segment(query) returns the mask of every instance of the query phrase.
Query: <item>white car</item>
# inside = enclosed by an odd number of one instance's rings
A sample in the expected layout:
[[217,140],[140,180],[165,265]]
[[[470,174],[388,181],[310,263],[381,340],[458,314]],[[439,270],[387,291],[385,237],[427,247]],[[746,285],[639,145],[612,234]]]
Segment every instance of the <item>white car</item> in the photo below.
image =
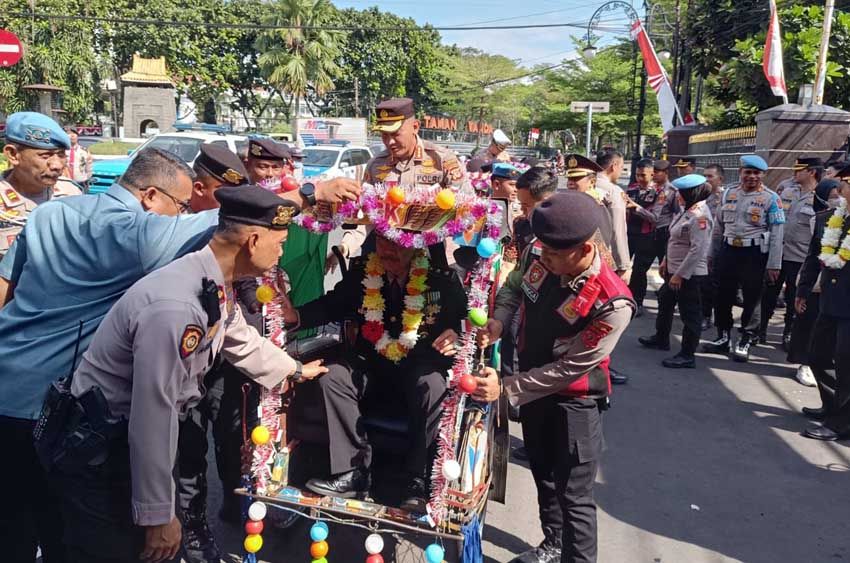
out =
[[308,178],[321,175],[328,178],[339,177],[348,177],[354,179],[361,179],[367,162],[372,158],[372,152],[368,147],[359,145],[347,145],[326,144],[310,146],[303,149],[304,156],[303,165],[303,177]]

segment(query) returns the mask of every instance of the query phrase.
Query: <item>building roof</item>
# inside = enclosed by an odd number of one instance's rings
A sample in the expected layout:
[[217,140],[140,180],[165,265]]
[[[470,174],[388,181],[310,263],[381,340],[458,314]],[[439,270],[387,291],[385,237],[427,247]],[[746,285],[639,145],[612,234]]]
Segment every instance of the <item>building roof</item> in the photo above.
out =
[[123,82],[131,82],[151,84],[158,84],[173,85],[166,68],[165,58],[161,57],[154,59],[146,59],[136,54],[133,57],[133,63],[132,70],[121,76]]

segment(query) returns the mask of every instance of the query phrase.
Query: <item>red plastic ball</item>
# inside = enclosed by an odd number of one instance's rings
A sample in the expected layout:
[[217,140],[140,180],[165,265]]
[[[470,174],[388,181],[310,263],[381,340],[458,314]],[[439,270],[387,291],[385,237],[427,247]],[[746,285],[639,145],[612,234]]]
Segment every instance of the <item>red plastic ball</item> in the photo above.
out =
[[264,528],[263,520],[258,521],[248,520],[245,525],[245,530],[248,535],[254,534],[261,534]]
[[470,374],[466,374],[460,377],[459,386],[462,391],[469,394],[473,393],[477,388],[477,381],[474,376]]
[[375,554],[368,556],[365,563],[384,563],[384,560],[381,554]]
[[300,184],[294,177],[290,176],[285,176],[281,182],[281,186],[283,190],[287,192],[294,191],[300,188]]

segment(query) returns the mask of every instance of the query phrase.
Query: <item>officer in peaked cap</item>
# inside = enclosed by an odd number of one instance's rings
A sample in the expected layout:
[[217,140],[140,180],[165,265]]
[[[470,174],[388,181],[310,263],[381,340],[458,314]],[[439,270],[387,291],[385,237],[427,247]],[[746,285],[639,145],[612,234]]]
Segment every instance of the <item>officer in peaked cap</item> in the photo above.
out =
[[195,172],[197,176],[193,188],[190,205],[194,212],[217,208],[219,204],[214,194],[220,186],[238,186],[248,182],[248,173],[243,163],[238,156],[225,147],[211,144],[203,144],[193,166]]
[[248,154],[245,164],[250,182],[265,188],[275,190],[279,186],[285,170],[285,166],[290,157],[290,153],[285,145],[268,138],[253,138],[249,141]]
[[676,159],[672,165],[676,170],[678,178],[686,175],[693,174],[696,170],[697,159],[694,157],[681,157]]
[[11,168],[0,176],[0,259],[4,256],[15,239],[24,226],[30,213],[40,204],[53,198],[82,194],[80,187],[72,181],[60,177],[67,163],[66,151],[71,147],[70,138],[54,120],[41,113],[31,112],[18,112],[9,116],[6,122],[6,144],[2,152]]
[[511,139],[500,129],[496,129],[493,133],[490,144],[485,148],[478,152],[475,156],[491,161],[510,162],[511,158],[506,149],[512,145]]

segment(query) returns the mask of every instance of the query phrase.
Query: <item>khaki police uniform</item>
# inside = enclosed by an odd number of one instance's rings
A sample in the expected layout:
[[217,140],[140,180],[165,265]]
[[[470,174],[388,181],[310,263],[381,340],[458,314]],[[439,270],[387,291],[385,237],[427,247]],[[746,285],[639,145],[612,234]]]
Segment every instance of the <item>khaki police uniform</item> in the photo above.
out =
[[487,161],[510,162],[511,158],[507,150],[501,150],[498,154],[494,155],[490,150],[489,146],[483,149],[479,150],[474,156],[474,158],[483,160]]
[[390,151],[386,149],[376,155],[367,163],[363,182],[370,183],[385,183],[392,182],[404,186],[429,186],[436,184],[446,187],[459,184],[463,178],[463,173],[458,159],[455,153],[451,150],[422,139],[418,138],[416,148],[411,158],[406,161],[395,161]]
[[611,252],[615,271],[627,271],[631,269],[631,258],[629,250],[626,215],[626,195],[622,189],[602,174],[597,174],[596,189],[602,193],[604,203],[611,217],[613,235],[611,243]]

